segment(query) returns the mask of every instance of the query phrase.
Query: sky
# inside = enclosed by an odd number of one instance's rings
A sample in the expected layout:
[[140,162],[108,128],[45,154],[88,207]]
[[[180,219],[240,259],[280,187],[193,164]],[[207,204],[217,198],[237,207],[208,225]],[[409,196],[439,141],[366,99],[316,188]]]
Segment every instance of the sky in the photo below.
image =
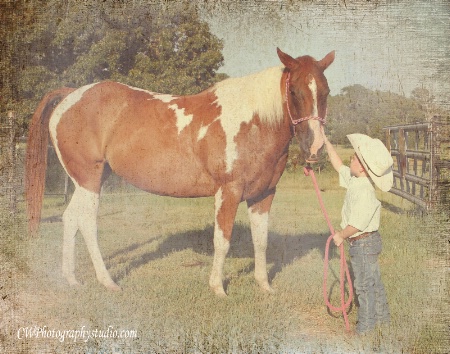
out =
[[334,63],[327,69],[326,74],[332,95],[338,95],[343,87],[358,84],[373,90],[389,91],[409,97],[413,88],[422,87],[428,89],[441,104],[448,105],[450,96],[449,71],[444,79],[436,70],[441,65],[446,65],[450,71],[450,1],[446,0],[374,1],[326,0],[294,1],[291,5],[286,1],[246,1],[247,5],[238,5],[232,0],[222,0],[222,11],[214,11],[205,16],[212,33],[224,41],[224,65],[219,71],[233,77],[242,76],[280,64],[276,51],[276,47],[295,57],[307,54],[319,60],[334,49],[336,56]]

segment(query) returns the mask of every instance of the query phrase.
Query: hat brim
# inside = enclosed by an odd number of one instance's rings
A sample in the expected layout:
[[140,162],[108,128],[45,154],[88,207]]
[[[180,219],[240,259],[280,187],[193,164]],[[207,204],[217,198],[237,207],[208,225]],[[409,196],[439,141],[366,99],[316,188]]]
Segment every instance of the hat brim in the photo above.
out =
[[393,171],[391,166],[383,175],[379,176],[373,173],[365,161],[361,153],[360,148],[359,139],[357,138],[357,134],[347,135],[347,136],[359,159],[365,170],[369,175],[372,180],[379,189],[385,192],[387,192],[392,188],[393,184]]

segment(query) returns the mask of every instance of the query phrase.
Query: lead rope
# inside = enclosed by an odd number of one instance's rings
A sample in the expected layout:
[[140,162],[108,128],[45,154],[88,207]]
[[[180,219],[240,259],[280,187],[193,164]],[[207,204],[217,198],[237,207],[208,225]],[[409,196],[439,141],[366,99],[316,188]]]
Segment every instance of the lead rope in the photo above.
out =
[[[329,250],[331,241],[335,232],[331,223],[323,202],[317,182],[315,175],[311,167],[309,166],[304,168],[304,174],[311,177],[318,199],[321,208],[331,233],[326,243],[325,249],[324,264],[323,294],[326,305],[330,310],[337,312],[342,311],[347,331],[350,331],[350,327],[348,319],[347,310],[349,307],[353,298],[353,289],[349,271],[345,257],[343,244],[339,245],[340,253],[340,283],[341,307],[334,307],[329,301],[327,288],[327,284],[329,256]],[[349,287],[349,297],[346,303],[345,298],[345,274],[346,276]]]

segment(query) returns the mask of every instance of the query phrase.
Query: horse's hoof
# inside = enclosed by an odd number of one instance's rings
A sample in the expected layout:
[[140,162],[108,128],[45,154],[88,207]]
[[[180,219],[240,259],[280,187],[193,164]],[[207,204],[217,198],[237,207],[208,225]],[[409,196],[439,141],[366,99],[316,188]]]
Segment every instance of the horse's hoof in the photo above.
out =
[[68,283],[71,287],[81,287],[79,286],[83,285],[74,278],[66,278],[66,279]]
[[117,283],[111,282],[113,283],[108,283],[110,284],[105,285],[108,290],[115,291],[120,291],[122,290],[121,287],[116,284]]
[[221,298],[226,298],[227,296],[227,295],[224,290],[222,286],[217,286],[215,287],[211,287],[212,291],[216,294],[215,295]]
[[274,294],[275,292],[275,290],[267,283],[263,283],[265,284],[259,284],[260,287],[263,292],[270,294]]

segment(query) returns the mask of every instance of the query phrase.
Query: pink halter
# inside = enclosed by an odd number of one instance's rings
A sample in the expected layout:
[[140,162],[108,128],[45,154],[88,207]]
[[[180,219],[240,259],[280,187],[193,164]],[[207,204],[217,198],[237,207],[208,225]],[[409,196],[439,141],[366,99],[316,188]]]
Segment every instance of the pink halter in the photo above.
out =
[[289,88],[290,73],[289,71],[286,81],[286,86],[285,99],[288,112],[290,118],[292,123],[294,126],[304,121],[311,120],[317,120],[321,122],[322,124],[326,124],[326,113],[324,118],[317,116],[308,116],[297,119],[293,119],[289,106],[288,96]]

